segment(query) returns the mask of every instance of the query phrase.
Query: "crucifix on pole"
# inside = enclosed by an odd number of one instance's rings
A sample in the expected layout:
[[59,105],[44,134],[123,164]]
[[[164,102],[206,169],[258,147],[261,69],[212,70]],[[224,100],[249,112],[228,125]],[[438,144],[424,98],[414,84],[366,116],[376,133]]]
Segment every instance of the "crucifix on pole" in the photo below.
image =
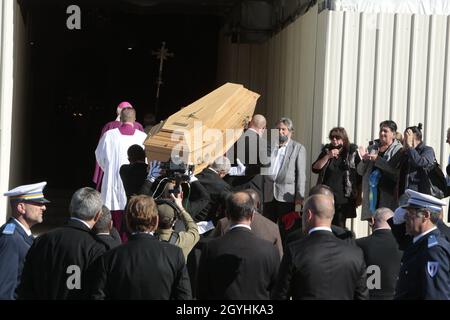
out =
[[174,55],[173,53],[169,53],[167,48],[165,47],[166,43],[163,40],[161,48],[157,51],[152,51],[152,55],[155,55],[156,57],[159,61],[159,72],[157,82],[156,98],[155,105],[155,117],[157,116],[159,101],[160,87],[162,83],[163,85],[162,76],[164,60],[167,60],[168,57],[173,57]]

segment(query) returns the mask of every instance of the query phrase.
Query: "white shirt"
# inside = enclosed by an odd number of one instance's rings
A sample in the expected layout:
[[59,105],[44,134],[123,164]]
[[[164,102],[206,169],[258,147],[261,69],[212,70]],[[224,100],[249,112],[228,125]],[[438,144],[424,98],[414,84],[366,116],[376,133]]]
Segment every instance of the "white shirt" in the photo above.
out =
[[95,151],[96,158],[98,163],[104,172],[104,175],[101,190],[102,201],[107,208],[111,210],[124,210],[126,205],[127,200],[126,195],[120,174],[120,167],[124,164],[128,164],[127,150],[132,145],[137,144],[143,147],[144,141],[148,135],[136,129],[133,135],[122,135],[119,129],[115,128],[107,131],[102,137]]
[[251,230],[251,227],[249,225],[243,224],[235,224],[237,225],[230,226],[228,230],[230,231],[231,230],[238,227],[243,227],[248,229]]
[[70,218],[70,219],[78,221],[82,223],[90,229],[92,229],[92,227],[86,222],[80,219],[73,217]]
[[429,233],[435,230],[436,229],[438,228],[436,227],[434,227],[417,236],[413,238],[413,243],[415,243],[423,237]]
[[285,157],[287,146],[289,144],[290,140],[290,138],[284,145],[278,146],[275,148],[272,154],[273,164],[272,170],[271,174],[276,178],[278,174]]
[[310,234],[316,231],[327,231],[332,232],[331,228],[329,227],[317,227],[310,229],[308,233],[309,234]]
[[25,227],[20,221],[15,218],[13,218],[26,233],[29,236],[33,235],[32,234],[31,230]]

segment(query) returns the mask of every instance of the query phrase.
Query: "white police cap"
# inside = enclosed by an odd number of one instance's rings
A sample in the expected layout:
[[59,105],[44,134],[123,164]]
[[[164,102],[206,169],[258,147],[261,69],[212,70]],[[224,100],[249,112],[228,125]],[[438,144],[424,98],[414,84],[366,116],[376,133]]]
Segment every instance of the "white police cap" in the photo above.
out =
[[403,208],[425,208],[435,212],[439,212],[443,209],[441,208],[446,205],[446,202],[430,195],[425,194],[412,190],[408,189],[404,192],[409,196],[408,201],[405,205],[401,206]]
[[4,193],[4,196],[10,197],[10,200],[15,200],[27,202],[33,202],[45,204],[51,202],[44,198],[43,190],[47,183],[46,181],[38,183],[32,184],[19,186],[9,191]]

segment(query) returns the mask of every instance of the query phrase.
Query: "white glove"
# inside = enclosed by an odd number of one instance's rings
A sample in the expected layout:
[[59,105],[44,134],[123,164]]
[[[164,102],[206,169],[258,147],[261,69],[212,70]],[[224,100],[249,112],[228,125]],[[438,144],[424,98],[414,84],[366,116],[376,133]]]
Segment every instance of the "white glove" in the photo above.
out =
[[406,221],[405,219],[405,215],[407,211],[406,209],[400,207],[396,209],[394,213],[393,220],[394,224],[396,225],[404,223]]
[[229,173],[227,173],[231,176],[244,176],[245,174],[246,167],[245,166],[238,158],[237,160],[237,166],[235,167],[231,167]]
[[151,161],[149,165],[149,169],[147,177],[147,181],[148,180],[153,183],[160,175],[161,168],[160,167],[160,161],[154,160],[152,161]]

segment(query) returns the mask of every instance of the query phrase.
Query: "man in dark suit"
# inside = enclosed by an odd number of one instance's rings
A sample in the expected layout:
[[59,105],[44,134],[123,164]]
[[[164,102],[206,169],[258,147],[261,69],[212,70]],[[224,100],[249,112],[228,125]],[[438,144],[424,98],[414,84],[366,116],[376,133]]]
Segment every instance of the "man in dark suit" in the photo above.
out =
[[180,248],[167,242],[159,241],[152,235],[158,225],[158,215],[157,206],[153,198],[145,195],[139,195],[131,198],[127,207],[126,216],[127,225],[132,233],[127,243],[107,252],[94,265],[94,283],[91,298],[95,299],[132,300],[146,299],[151,300],[167,300],[171,299],[180,300],[192,299],[189,278],[186,269],[184,256]]
[[[241,136],[234,145],[227,153],[227,157],[231,160],[233,166],[229,175],[225,179],[233,188],[233,190],[238,191],[246,189],[253,189],[257,191],[262,200],[264,193],[263,185],[264,181],[261,175],[261,168],[270,166],[270,146],[267,140],[263,136],[266,129],[266,120],[264,116],[259,114],[255,114],[249,123],[246,131]],[[239,168],[239,162],[245,167],[244,172],[235,173],[234,170]],[[238,167],[234,167],[234,165],[238,165]]]
[[3,194],[9,197],[12,212],[12,216],[0,229],[0,300],[12,300],[16,298],[15,291],[20,282],[24,261],[27,253],[34,240],[34,238],[30,230],[32,226],[43,221],[43,213],[46,209],[46,203],[50,202],[44,198],[43,192],[46,182],[43,182],[34,184],[19,186]]
[[250,300],[266,300],[270,298],[270,292],[273,287],[278,270],[280,259],[277,249],[268,241],[261,239],[251,232],[250,226],[254,215],[254,204],[249,194],[245,192],[238,192],[231,195],[227,200],[226,212],[231,224],[229,231],[222,237],[210,241],[204,244],[199,267],[198,277],[199,281],[198,288],[198,299],[229,300],[243,299]]
[[302,229],[309,235],[302,240],[296,241],[288,245],[282,260],[276,285],[271,298],[285,300],[290,298],[297,299],[337,299],[341,300],[360,299],[367,299],[369,295],[366,283],[366,269],[363,254],[360,248],[348,244],[334,236],[330,228],[334,212],[334,204],[330,196],[314,195],[308,198],[303,209],[302,220]]
[[[283,255],[283,250],[280,233],[277,224],[276,224],[262,215],[260,212],[260,202],[258,193],[252,189],[247,189],[243,191],[246,192],[250,195],[252,199],[255,204],[255,212],[250,226],[253,233],[259,237],[268,241],[272,243],[278,250],[281,258]],[[218,221],[216,227],[212,233],[212,237],[217,237],[222,236],[228,231],[230,226],[230,222],[228,218],[224,217]]]
[[69,208],[71,217],[68,223],[64,226],[53,230],[40,236],[35,240],[26,257],[20,286],[18,288],[18,299],[41,299],[45,300],[56,299],[80,299],[87,298],[91,281],[89,274],[89,268],[95,259],[106,251],[105,245],[99,242],[91,230],[101,215],[102,203],[100,193],[92,188],[81,188],[73,194]]
[[369,222],[372,228],[372,235],[362,238],[356,240],[356,244],[364,251],[364,258],[367,266],[369,294],[371,300],[392,300],[394,297],[398,274],[400,269],[400,262],[403,254],[399,249],[387,220],[393,216],[393,212],[388,208],[380,208],[375,211],[374,215]]
[[101,242],[104,243],[108,250],[109,250],[118,246],[121,244],[120,236],[117,230],[113,227],[112,218],[110,211],[107,207],[103,205],[102,208],[102,214],[101,216],[92,229],[94,233]]
[[223,179],[228,173],[230,169],[230,160],[223,156],[219,156],[213,163],[195,176],[198,180],[205,188],[208,191],[210,198],[208,205],[196,216],[197,221],[208,221],[212,220],[214,224],[221,218],[216,216],[220,201],[221,194],[224,192],[231,192],[232,190],[231,186],[226,182]]

